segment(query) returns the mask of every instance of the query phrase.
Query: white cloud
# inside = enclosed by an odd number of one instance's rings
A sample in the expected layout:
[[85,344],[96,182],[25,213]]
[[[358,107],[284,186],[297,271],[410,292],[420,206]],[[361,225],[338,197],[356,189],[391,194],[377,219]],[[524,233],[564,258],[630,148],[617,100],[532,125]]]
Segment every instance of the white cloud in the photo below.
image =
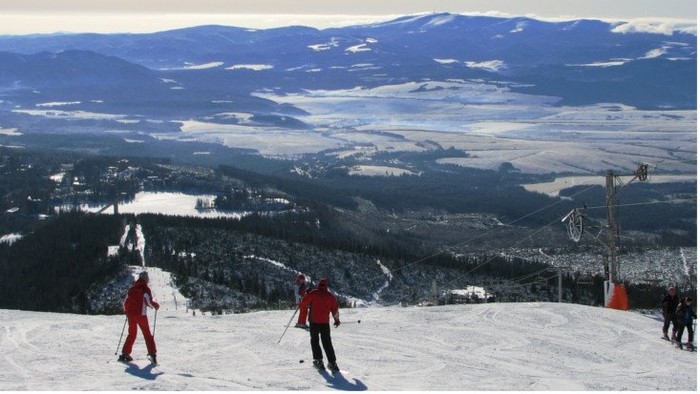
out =
[[671,35],[675,32],[680,32],[692,34],[697,34],[697,25],[689,23],[685,21],[676,20],[656,21],[645,19],[638,19],[626,22],[622,22],[613,28],[611,32],[624,34],[639,33],[649,33],[656,34]]

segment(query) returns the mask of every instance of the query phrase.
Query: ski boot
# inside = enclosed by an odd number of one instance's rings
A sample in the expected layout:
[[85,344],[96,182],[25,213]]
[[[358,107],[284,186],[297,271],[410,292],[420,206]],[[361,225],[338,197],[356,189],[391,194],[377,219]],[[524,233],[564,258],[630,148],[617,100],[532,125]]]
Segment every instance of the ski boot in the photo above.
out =
[[153,365],[157,365],[157,361],[156,354],[148,354],[147,357],[149,360]]
[[339,371],[339,367],[337,366],[336,362],[329,362],[327,366],[330,371],[334,373]]
[[316,359],[314,360],[313,361],[313,366],[316,368],[320,370],[325,370],[322,359]]
[[685,342],[686,350],[691,351],[695,351],[696,349],[692,342],[687,342],[686,344]]
[[124,362],[124,363],[133,361],[133,358],[129,355],[128,355],[123,354],[119,356],[118,359],[119,362]]

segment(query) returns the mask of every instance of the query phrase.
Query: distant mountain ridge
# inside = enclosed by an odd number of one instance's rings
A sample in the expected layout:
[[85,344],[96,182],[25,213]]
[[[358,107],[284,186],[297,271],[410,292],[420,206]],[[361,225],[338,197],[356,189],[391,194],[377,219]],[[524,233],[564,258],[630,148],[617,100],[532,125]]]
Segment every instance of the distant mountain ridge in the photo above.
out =
[[158,84],[159,80],[157,74],[145,67],[118,58],[114,56],[107,56],[88,50],[78,50],[72,49],[53,53],[44,51],[36,54],[20,54],[4,52],[0,52],[0,63],[2,67],[0,74],[0,85],[5,85],[17,82],[18,86],[30,86],[36,88],[65,86],[90,85],[102,86],[116,84],[126,87],[142,86],[146,84]]
[[[547,22],[529,18],[507,18],[436,13],[427,15],[406,16],[385,22],[322,30],[297,26],[261,30],[209,25],[145,34],[68,34],[0,36],[0,88],[6,109],[16,105],[30,106],[49,101],[86,102],[112,96],[130,103],[146,117],[159,113],[166,117],[175,109],[192,116],[213,116],[227,112],[246,112],[256,115],[258,124],[298,128],[307,126],[292,117],[303,112],[298,109],[251,96],[255,91],[274,91],[281,94],[312,89],[328,90],[378,86],[420,81],[456,79],[507,82],[512,91],[558,97],[562,106],[617,102],[645,109],[694,109],[697,105],[697,35],[676,31],[672,35],[618,32],[620,25],[596,20],[575,20],[563,22]],[[110,109],[110,102],[103,102],[100,112],[123,114],[124,104]],[[170,106],[171,110],[155,109],[159,102]],[[204,108],[214,102],[215,110]],[[236,122],[230,119],[217,119],[223,122]]]
[[[453,57],[457,60],[477,62],[491,60],[502,60],[512,68],[546,64],[589,64],[624,59],[632,60],[644,57],[652,51],[659,50],[657,57],[667,59],[696,59],[696,35],[677,32],[670,36],[646,33],[615,33],[616,24],[593,20],[576,20],[564,22],[547,22],[529,18],[504,18],[441,13],[421,16],[406,16],[388,22],[322,30],[297,26],[260,30],[211,25],[144,34],[71,34],[16,36],[0,36],[0,50],[28,54],[45,51],[56,52],[72,49],[89,50],[118,57],[153,69],[182,68],[188,64],[201,64],[218,61],[228,65],[239,62],[266,62],[278,68],[298,67],[308,63],[318,66],[349,65],[358,60],[379,60],[389,54],[402,64],[422,63],[431,64],[432,59]],[[353,52],[351,48],[365,44]]]

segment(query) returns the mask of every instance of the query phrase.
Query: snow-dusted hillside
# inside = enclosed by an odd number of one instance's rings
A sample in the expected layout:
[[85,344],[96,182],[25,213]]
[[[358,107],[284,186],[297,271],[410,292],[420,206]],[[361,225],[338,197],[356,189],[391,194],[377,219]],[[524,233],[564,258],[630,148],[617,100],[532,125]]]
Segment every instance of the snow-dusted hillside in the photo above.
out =
[[218,316],[193,314],[164,307],[158,314],[155,334],[161,366],[151,367],[145,359],[146,348],[140,335],[134,348],[135,363],[129,366],[116,362],[115,352],[124,320],[123,316],[91,316],[0,310],[0,390],[428,390],[697,390],[697,354],[678,350],[659,338],[661,322],[641,314],[569,304],[530,303],[507,303],[418,308],[384,307],[341,310],[342,325],[331,332],[342,372],[335,376],[317,372],[312,365],[307,331],[291,328],[277,344],[293,311],[277,311]]

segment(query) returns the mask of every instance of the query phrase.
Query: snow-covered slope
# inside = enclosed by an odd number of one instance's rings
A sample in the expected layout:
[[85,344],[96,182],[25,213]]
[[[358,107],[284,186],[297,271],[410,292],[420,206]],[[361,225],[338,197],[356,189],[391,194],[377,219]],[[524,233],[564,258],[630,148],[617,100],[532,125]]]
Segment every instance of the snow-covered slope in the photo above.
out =
[[115,352],[124,320],[123,316],[91,316],[0,310],[0,390],[397,390],[697,390],[697,353],[679,351],[660,338],[660,321],[636,313],[568,304],[530,303],[504,303],[418,308],[362,308],[341,310],[342,326],[331,331],[342,373],[335,376],[321,374],[312,368],[308,332],[291,327],[277,344],[293,311],[275,311],[219,316],[193,314],[164,307],[158,314],[156,334],[160,366],[151,368],[145,358],[146,349],[140,334],[134,347],[135,365],[129,366],[116,362]]
[[170,273],[159,268],[155,267],[142,268],[137,266],[131,266],[133,278],[137,279],[138,275],[141,271],[146,270],[149,274],[150,285],[154,299],[158,301],[160,305],[159,314],[163,315],[172,313],[175,314],[188,312],[189,300],[181,294],[179,290],[174,285],[173,279]]

